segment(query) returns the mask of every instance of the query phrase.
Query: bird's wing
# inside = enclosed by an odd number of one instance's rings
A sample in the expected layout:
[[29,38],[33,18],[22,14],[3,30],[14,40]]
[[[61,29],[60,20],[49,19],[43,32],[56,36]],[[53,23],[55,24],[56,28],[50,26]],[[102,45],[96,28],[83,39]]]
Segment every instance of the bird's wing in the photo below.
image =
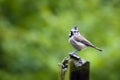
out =
[[74,36],[74,38],[75,40],[84,44],[87,46],[91,46],[92,48],[93,44],[92,43],[87,40],[87,39],[82,36],[78,35],[80,36]]
[[74,36],[74,38],[75,40],[84,44],[87,46],[93,47],[94,48],[100,51],[103,51],[101,49],[96,47],[90,42],[82,36],[80,35],[78,36]]

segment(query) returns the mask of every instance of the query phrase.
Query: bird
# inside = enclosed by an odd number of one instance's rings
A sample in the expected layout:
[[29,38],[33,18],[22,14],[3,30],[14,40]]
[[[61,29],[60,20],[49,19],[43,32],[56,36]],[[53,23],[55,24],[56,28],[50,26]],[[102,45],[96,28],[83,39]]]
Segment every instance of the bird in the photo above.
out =
[[103,50],[95,46],[89,41],[84,37],[82,36],[78,30],[78,27],[76,26],[74,26],[71,30],[69,34],[69,42],[76,50],[77,51],[72,52],[76,54],[76,52],[80,51],[86,48],[91,47],[99,51],[101,51]]

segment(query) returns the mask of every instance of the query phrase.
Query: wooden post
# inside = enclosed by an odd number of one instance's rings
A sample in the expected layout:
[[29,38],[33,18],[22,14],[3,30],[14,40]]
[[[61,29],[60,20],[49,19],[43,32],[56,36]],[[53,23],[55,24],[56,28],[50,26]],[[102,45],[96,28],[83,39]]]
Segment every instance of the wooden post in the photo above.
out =
[[71,55],[70,53],[70,58],[65,58],[62,62],[60,66],[60,73],[61,77],[60,75],[60,80],[89,80],[90,65],[91,64],[87,61],[82,60],[81,58],[75,55]]

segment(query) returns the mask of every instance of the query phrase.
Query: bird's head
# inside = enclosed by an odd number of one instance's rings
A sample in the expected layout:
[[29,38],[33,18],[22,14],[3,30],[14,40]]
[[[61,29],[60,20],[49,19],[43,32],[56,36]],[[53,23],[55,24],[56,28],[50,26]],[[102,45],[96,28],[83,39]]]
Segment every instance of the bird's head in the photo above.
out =
[[78,30],[78,27],[76,26],[72,28],[70,32],[69,37],[73,37],[71,36],[76,35],[80,34]]

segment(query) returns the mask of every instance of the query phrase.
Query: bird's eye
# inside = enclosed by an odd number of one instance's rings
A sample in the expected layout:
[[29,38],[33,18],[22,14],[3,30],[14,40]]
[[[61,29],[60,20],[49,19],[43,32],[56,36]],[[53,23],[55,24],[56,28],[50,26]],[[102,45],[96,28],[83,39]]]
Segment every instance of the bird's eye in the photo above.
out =
[[74,33],[78,33],[78,31],[74,31]]

